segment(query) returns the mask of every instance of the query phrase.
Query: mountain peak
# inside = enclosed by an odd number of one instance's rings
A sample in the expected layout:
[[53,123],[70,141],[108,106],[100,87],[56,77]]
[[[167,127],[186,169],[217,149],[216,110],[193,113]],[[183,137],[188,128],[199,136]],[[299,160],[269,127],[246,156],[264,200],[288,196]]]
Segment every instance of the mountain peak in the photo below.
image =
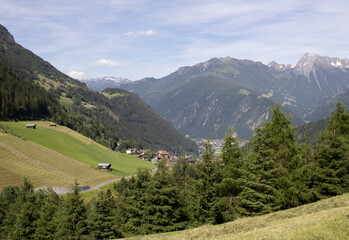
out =
[[105,76],[107,77],[95,78],[91,78],[83,79],[80,81],[87,82],[104,82],[108,81],[118,83],[129,83],[132,81],[130,80],[125,78],[110,76]]
[[293,67],[291,66],[293,65],[287,64],[288,65],[282,64],[280,64],[274,61],[271,62],[267,65],[268,67],[273,69],[279,72],[283,72]]
[[109,76],[108,77],[94,78],[82,79],[81,81],[85,83],[86,83],[87,87],[93,90],[100,91],[104,90],[106,88],[119,88],[121,84],[125,84],[133,82],[132,81],[128,79],[124,78]]
[[13,35],[11,35],[7,29],[5,28],[7,27],[5,27],[0,24],[0,41],[3,41],[9,43],[14,43],[15,41]]
[[298,62],[296,66],[296,70],[300,73],[309,76],[310,72],[314,70],[318,67],[329,68],[335,68],[342,69],[349,68],[349,61],[348,59],[335,57],[321,56],[309,53],[305,53],[302,57]]

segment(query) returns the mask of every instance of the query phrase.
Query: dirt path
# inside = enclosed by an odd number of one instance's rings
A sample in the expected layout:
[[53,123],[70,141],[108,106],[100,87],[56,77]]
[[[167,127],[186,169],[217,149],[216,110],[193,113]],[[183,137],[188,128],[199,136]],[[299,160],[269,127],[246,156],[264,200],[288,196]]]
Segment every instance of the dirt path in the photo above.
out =
[[[118,181],[125,177],[125,179],[130,178],[135,176],[138,174],[136,174],[129,176],[121,177],[114,179],[109,180],[96,185],[92,187],[86,186],[81,186],[81,190],[79,191],[80,193],[87,192],[91,191],[96,190],[110,183]],[[70,191],[71,193],[71,187],[51,187],[51,189],[55,192],[60,195],[69,193]],[[45,189],[43,190],[50,188],[48,187],[41,187],[34,189],[36,190]],[[157,168],[155,168],[150,171],[153,172],[157,170]]]

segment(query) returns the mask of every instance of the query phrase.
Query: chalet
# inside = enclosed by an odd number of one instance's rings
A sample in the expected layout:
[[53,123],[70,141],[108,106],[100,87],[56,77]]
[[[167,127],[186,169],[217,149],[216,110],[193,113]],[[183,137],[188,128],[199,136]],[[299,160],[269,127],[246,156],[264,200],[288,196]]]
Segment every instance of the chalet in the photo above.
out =
[[26,124],[26,128],[36,129],[36,124]]
[[167,158],[165,159],[169,158],[169,153],[166,151],[160,151],[158,152],[158,156],[161,160],[161,158]]
[[109,163],[99,163],[98,165],[98,169],[102,169],[107,170],[111,168],[111,164]]
[[50,127],[56,127],[56,124],[54,123],[50,123]]

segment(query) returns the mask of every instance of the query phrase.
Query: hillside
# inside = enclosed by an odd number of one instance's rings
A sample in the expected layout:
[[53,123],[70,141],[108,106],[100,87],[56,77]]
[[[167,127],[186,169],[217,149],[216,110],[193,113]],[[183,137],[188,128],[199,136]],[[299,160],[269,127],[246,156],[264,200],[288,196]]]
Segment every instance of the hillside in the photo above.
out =
[[[143,167],[150,168],[154,168],[153,164],[128,155],[114,152],[86,137],[64,126],[50,127],[50,122],[40,121],[34,121],[37,125],[37,129],[29,129],[25,128],[26,122],[0,122],[0,126],[1,130],[0,135],[0,167],[1,175],[0,188],[9,185],[18,185],[22,184],[24,175],[37,186],[70,186],[76,178],[81,185],[88,185],[92,186],[105,181],[119,177],[132,175],[136,173],[138,169]],[[101,162],[107,162],[112,164],[113,171],[109,172],[96,170],[97,164]]]
[[[104,90],[102,93],[110,99],[113,112],[118,112],[118,121],[129,129],[133,129],[130,133],[132,138],[141,143],[145,143],[149,146],[159,145],[163,144],[166,148],[175,152],[186,152],[184,151],[197,152],[196,148],[189,139],[182,140],[181,136],[175,128],[171,124],[167,122],[145,103],[135,94],[122,89],[110,88]],[[143,133],[138,135],[132,133],[139,133]],[[186,147],[182,146],[185,142]]]
[[349,224],[348,218],[349,210],[349,193],[345,195],[334,197],[314,203],[291,209],[251,218],[243,218],[224,224],[215,226],[207,225],[194,229],[176,232],[129,238],[126,239],[164,240],[179,239],[235,239],[254,240],[271,239],[286,240],[291,239],[295,240],[316,239],[329,239],[336,240],[349,239],[349,234],[348,230]]
[[[165,149],[169,151],[178,151],[196,153],[197,147],[194,142],[190,141],[180,134],[162,118],[152,117],[153,121],[146,121],[145,115],[137,114],[141,112],[145,113],[144,104],[133,104],[134,108],[130,110],[127,106],[121,107],[115,107],[115,105],[128,104],[127,102],[113,102],[103,95],[95,91],[88,89],[85,84],[73,79],[57,70],[52,65],[16,43],[12,35],[8,32],[6,28],[0,25],[0,62],[16,76],[15,78],[44,89],[53,96],[62,106],[59,111],[54,111],[40,118],[51,119],[60,124],[67,126],[100,143],[112,149],[116,147],[119,139],[125,140],[136,141],[145,148],[160,149]],[[119,122],[119,115],[130,115],[134,112],[138,113],[133,115],[135,121],[139,123],[141,127],[132,129],[124,122]],[[168,132],[161,131],[151,134],[154,137],[145,141],[143,136],[144,131],[140,129],[153,129],[153,126],[170,129]],[[7,116],[2,120],[16,120],[10,116]],[[30,104],[30,99],[26,99],[26,104]],[[121,112],[127,108],[130,112]],[[147,116],[151,116],[154,112],[150,112]]]
[[306,114],[305,119],[311,121],[317,121],[324,118],[328,118],[329,117],[331,112],[335,109],[335,106],[338,101],[338,100],[345,105],[348,110],[349,104],[349,88],[348,88],[343,91],[322,101],[322,102],[315,106],[311,109],[310,110],[308,114]]
[[317,140],[318,140],[321,133],[322,132],[323,132],[328,125],[328,118],[324,119],[322,119],[318,121],[306,123],[306,124],[299,126],[296,129],[295,138],[300,142],[304,141],[304,137],[305,135],[308,140],[308,141],[314,144],[315,144]]

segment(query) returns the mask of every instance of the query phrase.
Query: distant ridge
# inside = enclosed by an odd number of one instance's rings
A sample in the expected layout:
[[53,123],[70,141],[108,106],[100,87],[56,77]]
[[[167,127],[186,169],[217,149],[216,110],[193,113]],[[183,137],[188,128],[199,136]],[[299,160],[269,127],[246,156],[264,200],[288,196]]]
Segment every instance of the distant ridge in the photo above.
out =
[[283,107],[283,111],[292,116],[294,125],[301,125],[310,109],[325,99],[331,97],[339,92],[349,88],[349,59],[321,56],[309,53],[305,53],[295,66],[273,62],[267,65],[249,60],[240,60],[229,57],[221,58],[213,58],[207,61],[191,66],[181,67],[176,71],[160,79],[145,79],[121,85],[121,87],[135,92],[145,101],[180,131],[193,137],[206,137],[209,133],[212,138],[222,138],[229,127],[233,127],[240,139],[247,140],[253,135],[253,131],[262,119],[268,122],[270,114],[270,109],[278,100]]
[[125,84],[133,82],[132,81],[128,79],[124,78],[109,76],[108,77],[94,78],[89,78],[80,80],[86,84],[88,88],[101,92],[105,89],[108,88],[116,88],[120,87],[121,84]]

